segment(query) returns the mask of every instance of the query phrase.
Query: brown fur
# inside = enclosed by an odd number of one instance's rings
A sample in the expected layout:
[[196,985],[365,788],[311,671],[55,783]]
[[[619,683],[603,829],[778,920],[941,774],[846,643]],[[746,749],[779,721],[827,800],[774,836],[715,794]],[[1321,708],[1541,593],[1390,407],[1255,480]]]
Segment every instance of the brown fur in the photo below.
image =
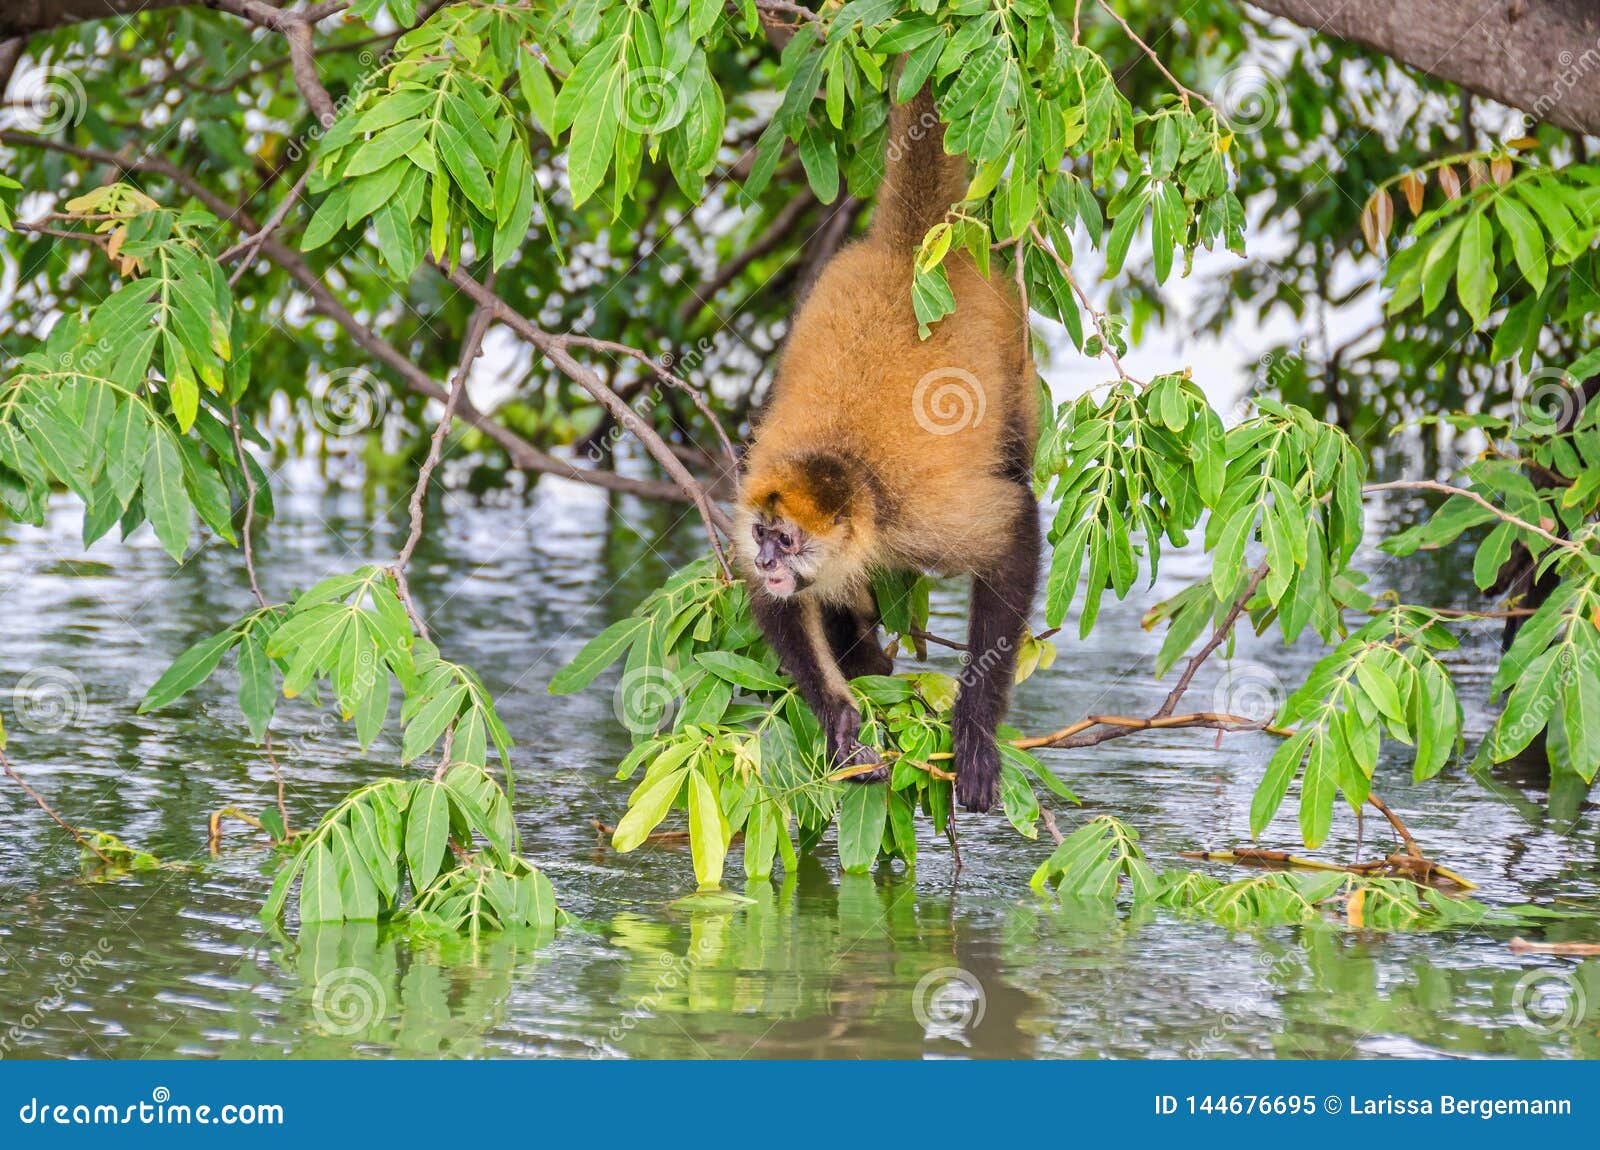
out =
[[872,768],[854,775],[855,782],[880,782],[889,776],[876,750],[860,741],[861,716],[847,682],[851,675],[886,673],[893,667],[876,640],[877,619],[867,587],[874,568],[974,576],[968,643],[974,659],[964,673],[952,721],[956,798],[971,810],[987,810],[998,799],[999,755],[994,732],[1006,705],[1017,645],[1034,595],[1039,554],[1038,511],[1029,483],[1039,413],[1024,312],[1009,279],[987,279],[965,253],[953,250],[943,261],[957,306],[921,340],[912,302],[913,254],[924,235],[966,191],[962,164],[943,152],[943,134],[927,90],[891,116],[888,165],[870,233],[828,262],[794,321],[771,397],[749,447],[736,515],[735,544],[749,584],[755,617],[824,730],[832,766]]
[[[958,158],[943,155],[941,128],[925,129],[897,165],[892,149],[932,108],[927,95],[897,109],[891,123],[891,159],[872,228],[864,240],[840,252],[825,268],[794,322],[774,387],[747,456],[739,509],[749,517],[783,507],[808,531],[826,538],[836,529],[805,463],[817,457],[842,457],[860,468],[854,520],[869,510],[876,522],[841,550],[850,577],[827,581],[826,589],[848,592],[870,564],[965,574],[987,569],[1009,537],[1008,525],[995,515],[1009,505],[1019,450],[1030,464],[1039,413],[1031,360],[1024,353],[1025,319],[1010,280],[985,278],[965,253],[953,252],[944,260],[957,308],[920,340],[911,300],[912,247],[966,189]],[[971,392],[973,379],[981,393],[968,396],[981,415],[948,434],[936,434],[939,389],[948,385],[953,408],[957,392]],[[926,166],[930,149],[939,157],[930,170],[914,171],[919,160]]]

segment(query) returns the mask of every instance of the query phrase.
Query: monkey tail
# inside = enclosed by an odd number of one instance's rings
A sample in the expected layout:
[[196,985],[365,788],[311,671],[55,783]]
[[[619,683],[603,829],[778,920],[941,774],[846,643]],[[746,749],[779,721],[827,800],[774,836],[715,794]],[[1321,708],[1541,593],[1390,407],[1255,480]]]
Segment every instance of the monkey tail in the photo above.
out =
[[938,115],[931,86],[926,84],[909,102],[891,107],[884,171],[869,236],[898,249],[916,249],[930,227],[940,222],[951,205],[964,197],[969,182],[963,157],[947,154],[944,148],[944,127]]

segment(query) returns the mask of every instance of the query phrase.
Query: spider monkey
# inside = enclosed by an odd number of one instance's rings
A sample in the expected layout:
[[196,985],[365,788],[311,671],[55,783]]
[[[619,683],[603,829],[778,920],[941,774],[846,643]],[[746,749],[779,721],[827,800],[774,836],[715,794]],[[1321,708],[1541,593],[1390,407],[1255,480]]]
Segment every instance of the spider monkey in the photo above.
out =
[[1035,595],[1040,551],[1039,509],[1030,484],[1040,411],[1024,311],[1008,278],[989,279],[964,252],[951,251],[944,262],[956,309],[921,340],[912,302],[913,257],[927,231],[967,194],[968,176],[962,158],[948,154],[930,88],[892,110],[884,177],[867,235],[827,262],[794,320],[770,396],[747,449],[735,518],[735,543],[756,619],[824,730],[831,767],[878,766],[848,777],[859,783],[883,782],[889,773],[876,749],[859,741],[862,718],[847,682],[858,675],[890,673],[893,663],[881,646],[869,579],[876,570],[972,576],[968,653],[952,721],[956,797],[968,810],[987,811],[999,797],[1000,754],[994,731],[1008,704],[1017,647]]

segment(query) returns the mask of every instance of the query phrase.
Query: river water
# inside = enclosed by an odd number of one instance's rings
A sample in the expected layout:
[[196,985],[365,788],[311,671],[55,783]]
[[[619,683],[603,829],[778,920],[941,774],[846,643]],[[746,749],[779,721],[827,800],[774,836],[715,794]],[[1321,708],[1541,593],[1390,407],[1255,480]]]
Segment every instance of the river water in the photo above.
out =
[[[740,889],[754,901],[736,909],[674,905],[694,884],[687,852],[667,846],[620,856],[599,844],[589,820],[617,821],[630,786],[611,777],[629,737],[613,714],[613,673],[573,698],[548,695],[549,677],[590,637],[695,552],[694,527],[677,512],[553,483],[490,505],[454,495],[436,510],[412,578],[443,652],[481,672],[517,742],[517,801],[526,850],[550,876],[573,922],[554,937],[417,942],[371,925],[266,928],[255,914],[268,888],[272,859],[253,831],[230,822],[218,857],[207,852],[207,817],[224,806],[259,812],[273,796],[272,769],[246,731],[226,672],[174,708],[138,717],[136,701],[177,653],[251,607],[238,553],[220,545],[175,568],[146,533],[81,552],[76,511],[64,502],[43,530],[0,524],[0,697],[16,770],[66,816],[180,865],[103,881],[81,880],[74,844],[9,781],[0,786],[0,1057],[560,1056],[565,1057],[1141,1057],[1600,1056],[1600,962],[1512,954],[1500,928],[1395,935],[1331,924],[1241,931],[1175,914],[1099,914],[1038,899],[1026,884],[1050,843],[1023,841],[1000,816],[961,819],[962,872],[942,843],[925,846],[916,871],[841,877],[830,841],[793,874]],[[1549,794],[1535,772],[1472,778],[1459,763],[1433,783],[1411,786],[1408,761],[1387,746],[1377,785],[1435,858],[1481,883],[1484,902],[1600,905],[1600,818],[1581,793]],[[1273,737],[1179,729],[1044,756],[1084,801],[1081,809],[1054,802],[1063,831],[1107,811],[1139,828],[1154,865],[1186,866],[1176,852],[1248,841],[1248,804]],[[1204,570],[1191,556],[1168,557],[1156,590],[1107,607],[1088,641],[1062,636],[1058,666],[1019,687],[1012,721],[1028,732],[1052,730],[1088,712],[1149,713],[1167,689],[1150,675],[1158,639],[1139,628],[1141,610]],[[285,482],[260,557],[268,595],[277,601],[328,573],[393,556],[404,512],[384,498],[317,482]],[[360,752],[348,728],[305,705],[284,705],[277,718],[292,821],[303,827],[355,785],[397,771],[397,738]],[[1292,687],[1316,654],[1254,639],[1198,677],[1189,700],[1202,707]],[[1488,726],[1485,698],[1498,635],[1483,625],[1454,657],[1473,738]],[[1460,552],[1408,561],[1401,590],[1411,601],[1452,602],[1469,577]],[[935,595],[935,631],[961,634],[961,599],[954,587]],[[1325,858],[1355,855],[1356,822],[1342,805]],[[1263,843],[1296,848],[1293,794]],[[1555,925],[1549,937],[1594,937],[1593,920]],[[1388,842],[1387,828],[1368,820],[1363,855]]]

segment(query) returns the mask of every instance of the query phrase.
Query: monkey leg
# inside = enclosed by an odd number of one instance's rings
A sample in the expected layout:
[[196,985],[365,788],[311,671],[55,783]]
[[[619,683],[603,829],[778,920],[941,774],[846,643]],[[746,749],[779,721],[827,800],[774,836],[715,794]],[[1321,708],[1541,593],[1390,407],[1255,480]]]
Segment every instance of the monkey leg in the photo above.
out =
[[1018,487],[1021,506],[1012,525],[1010,547],[992,570],[974,575],[969,618],[967,664],[959,677],[960,686],[952,721],[956,798],[966,809],[980,812],[989,810],[999,796],[1000,753],[994,733],[1007,708],[1021,634],[1025,628],[1036,590],[1040,549],[1038,506],[1029,489]]
[[[826,738],[830,770],[882,762],[875,748],[860,742],[861,714],[828,641],[821,608],[812,600],[778,599],[758,591],[751,594],[753,612],[768,641],[778,655],[782,668],[793,678],[800,693],[817,718]],[[871,782],[887,779],[887,768],[850,777],[852,781]]]
[[883,650],[878,640],[876,618],[866,611],[831,605],[822,608],[823,623],[828,642],[841,673],[847,680],[866,675],[890,675],[893,670],[893,662]]

